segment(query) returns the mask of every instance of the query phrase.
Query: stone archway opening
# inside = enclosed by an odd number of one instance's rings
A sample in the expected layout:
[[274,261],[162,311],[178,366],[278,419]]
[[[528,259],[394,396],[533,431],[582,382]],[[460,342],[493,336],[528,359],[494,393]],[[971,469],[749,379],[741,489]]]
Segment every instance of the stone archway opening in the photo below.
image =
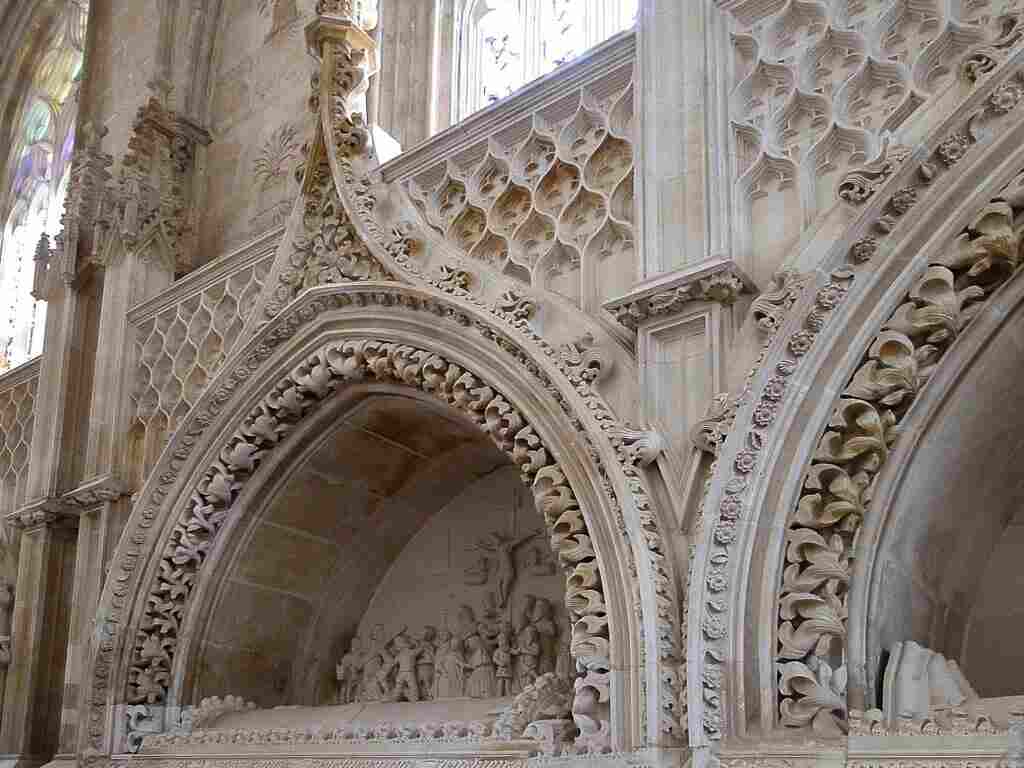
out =
[[[231,694],[266,708],[358,706],[373,720],[483,720],[500,709],[497,699],[511,699],[537,676],[552,671],[571,678],[564,577],[551,552],[543,519],[513,462],[479,428],[443,406],[396,388],[362,396],[314,440],[275,482],[222,559],[221,573],[209,597],[203,628],[187,672],[182,703]],[[301,726],[332,715],[326,711],[291,712]]]
[[[889,711],[910,709],[919,717],[929,714],[928,709],[977,699],[997,723],[1024,700],[1024,650],[1011,639],[1024,631],[1024,579],[1019,562],[1024,549],[1024,479],[1018,460],[1024,448],[1024,391],[1018,386],[1024,358],[1018,334],[1024,311],[1018,304],[981,353],[950,388],[911,455],[879,539],[867,615],[868,705]],[[922,687],[910,683],[915,665]]]

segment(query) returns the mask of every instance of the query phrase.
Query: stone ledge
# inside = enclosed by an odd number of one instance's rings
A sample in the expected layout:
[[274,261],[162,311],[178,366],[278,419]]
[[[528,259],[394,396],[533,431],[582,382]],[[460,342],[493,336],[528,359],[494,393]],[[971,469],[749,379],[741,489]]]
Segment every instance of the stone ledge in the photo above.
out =
[[121,481],[112,475],[108,474],[90,479],[78,487],[57,497],[51,497],[36,499],[5,515],[4,522],[13,528],[22,529],[56,522],[62,518],[77,518],[83,513],[101,504],[127,495],[127,491]]
[[742,294],[755,294],[759,291],[752,279],[731,259],[709,259],[679,270],[660,275],[637,284],[631,292],[604,304],[604,308],[614,316],[619,323],[633,330],[649,319],[674,314],[681,311],[688,304],[697,301],[708,301],[731,305]]
[[39,376],[41,364],[42,355],[38,355],[28,361],[10,369],[0,374],[0,393],[16,387],[23,383]]
[[254,266],[264,259],[273,257],[284,233],[284,227],[275,227],[262,234],[228,254],[212,261],[186,275],[155,296],[129,309],[127,315],[128,322],[132,325],[137,325],[192,296],[202,292],[220,280],[227,278],[244,269]]

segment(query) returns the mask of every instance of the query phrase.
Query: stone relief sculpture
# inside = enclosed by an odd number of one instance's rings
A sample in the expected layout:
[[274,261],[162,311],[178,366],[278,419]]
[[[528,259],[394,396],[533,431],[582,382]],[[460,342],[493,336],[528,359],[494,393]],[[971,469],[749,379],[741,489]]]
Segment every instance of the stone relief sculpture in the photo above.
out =
[[897,642],[891,649],[883,684],[883,710],[889,720],[899,717],[927,718],[936,710],[943,710],[961,706],[966,702],[978,698],[972,687],[960,670],[957,663],[913,641]]
[[[496,532],[481,540],[471,549],[494,554],[496,563],[497,599],[497,606],[500,610],[505,608],[517,575],[517,569],[514,558],[514,554],[519,547],[539,535],[536,531],[517,539],[507,538]],[[484,580],[476,583],[486,583],[489,566],[485,566],[483,570]],[[481,573],[477,566],[473,566],[472,571],[474,575]]]
[[454,629],[429,625],[414,634],[405,625],[388,639],[381,624],[375,627],[367,643],[356,635],[336,665],[337,690],[335,699],[338,704],[373,702],[413,702],[467,697],[479,699],[515,696],[525,690],[544,674],[553,674],[569,681],[573,676],[570,650],[571,630],[569,623],[555,621],[553,604],[547,598],[525,595],[517,623],[499,614],[493,592],[480,615],[469,605],[462,605],[457,612]]

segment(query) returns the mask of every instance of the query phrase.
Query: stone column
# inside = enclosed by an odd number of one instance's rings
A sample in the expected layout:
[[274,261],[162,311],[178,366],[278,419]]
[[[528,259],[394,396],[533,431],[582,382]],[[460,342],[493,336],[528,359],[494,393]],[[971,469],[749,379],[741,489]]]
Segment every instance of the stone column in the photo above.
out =
[[131,461],[128,436],[134,410],[129,392],[135,368],[135,329],[127,320],[128,308],[165,290],[174,279],[171,255],[149,252],[158,247],[154,244],[146,248],[126,252],[119,246],[105,258],[103,290],[92,396],[89,412],[89,433],[85,464],[85,482],[61,497],[63,510],[76,510],[79,516],[76,569],[66,660],[65,698],[61,716],[59,751],[49,766],[74,766],[80,733],[79,717],[86,704],[81,680],[90,650],[89,642],[107,565],[130,510],[127,464]]
[[638,194],[642,264],[638,265],[639,277],[645,279],[693,265],[706,259],[729,257],[726,70],[719,58],[725,31],[722,14],[712,0],[642,0],[638,26],[638,116],[640,128],[637,163],[640,174]]
[[44,503],[10,515],[5,523],[22,529],[10,651],[11,659],[5,687],[3,720],[0,726],[0,764],[3,768],[33,768],[45,762],[57,748],[63,684],[71,588],[74,577],[75,525],[73,519],[62,518]]

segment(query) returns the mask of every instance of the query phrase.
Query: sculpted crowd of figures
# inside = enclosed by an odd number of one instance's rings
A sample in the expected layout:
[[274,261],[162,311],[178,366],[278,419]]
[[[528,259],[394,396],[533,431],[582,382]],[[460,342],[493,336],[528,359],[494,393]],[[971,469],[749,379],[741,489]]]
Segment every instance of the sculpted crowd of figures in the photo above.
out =
[[338,704],[378,701],[405,701],[412,702],[463,697],[484,698],[514,696],[544,673],[553,673],[566,678],[573,676],[568,622],[559,623],[554,619],[552,602],[528,595],[516,621],[498,617],[495,611],[487,610],[479,620],[471,607],[464,605],[459,610],[456,629],[452,630],[427,626],[415,634],[404,627],[392,636],[385,635],[382,626],[377,626],[367,642],[356,636],[336,668]]

